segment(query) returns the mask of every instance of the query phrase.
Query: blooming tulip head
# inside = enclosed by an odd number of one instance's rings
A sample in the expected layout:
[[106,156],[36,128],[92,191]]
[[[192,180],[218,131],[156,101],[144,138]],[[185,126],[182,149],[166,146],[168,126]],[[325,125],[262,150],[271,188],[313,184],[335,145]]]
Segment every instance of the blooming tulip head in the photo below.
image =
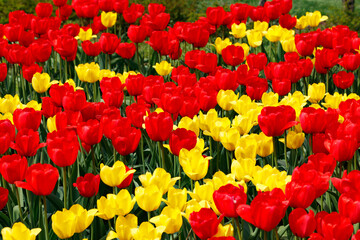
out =
[[173,68],[171,65],[171,64],[166,61],[161,61],[163,62],[157,63],[156,64],[154,67],[156,71],[160,76],[164,76],[169,75]]
[[107,28],[114,26],[114,25],[116,22],[117,17],[117,13],[111,12],[102,12],[101,15],[101,23]]
[[85,177],[80,176],[77,178],[76,183],[73,183],[73,186],[77,188],[79,192],[80,195],[84,197],[90,197],[94,196],[98,193],[100,181],[100,176],[98,175],[93,175],[92,173],[88,173],[83,176]]
[[28,240],[35,240],[36,236],[41,232],[41,228],[29,229],[21,222],[17,222],[11,227],[13,228],[5,227],[0,231],[4,240],[13,240],[17,239]]
[[164,207],[160,215],[154,217],[150,219],[150,222],[154,223],[157,227],[162,226],[166,227],[164,231],[164,232],[168,234],[172,234],[178,232],[182,226],[183,221],[182,218],[181,211],[177,208],[173,208],[169,206],[165,207]]
[[147,212],[150,212],[155,210],[159,208],[161,201],[162,197],[162,193],[161,193],[156,185],[150,185],[146,187],[137,187],[135,190],[135,194],[136,200],[140,208]]
[[120,161],[116,161],[113,166],[113,167],[106,166],[103,164],[100,165],[100,177],[103,182],[107,185],[111,187],[114,187],[119,185],[131,174],[135,172],[135,170],[134,169],[127,171],[126,167],[124,163]]
[[50,76],[46,73],[38,73],[38,72],[34,74],[32,80],[32,85],[34,89],[37,93],[43,93],[47,91],[50,87],[53,84],[58,82],[56,81],[54,81],[50,82]]
[[205,157],[203,156],[201,151],[195,148],[190,150],[190,151],[184,148],[180,150],[179,159],[180,164],[182,167],[186,175],[193,180],[199,180],[203,178],[204,178],[208,171],[210,157]]

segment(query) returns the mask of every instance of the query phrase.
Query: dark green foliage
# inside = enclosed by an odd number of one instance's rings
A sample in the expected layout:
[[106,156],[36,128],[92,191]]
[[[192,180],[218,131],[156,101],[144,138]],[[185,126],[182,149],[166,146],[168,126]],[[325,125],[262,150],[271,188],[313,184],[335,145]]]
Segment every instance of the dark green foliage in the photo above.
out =
[[346,25],[352,30],[359,32],[360,30],[360,14],[358,11],[352,12],[348,11],[344,11],[341,9],[334,9],[334,10],[330,16],[329,14],[329,23],[333,25]]

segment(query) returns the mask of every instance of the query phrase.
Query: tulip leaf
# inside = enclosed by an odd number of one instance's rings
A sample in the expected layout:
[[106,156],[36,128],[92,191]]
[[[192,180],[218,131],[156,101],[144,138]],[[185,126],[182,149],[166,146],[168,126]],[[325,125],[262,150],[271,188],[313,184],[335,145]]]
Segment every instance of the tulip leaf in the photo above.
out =
[[3,227],[10,227],[11,225],[10,220],[8,216],[2,212],[0,212],[0,225]]
[[56,210],[62,210],[63,206],[63,202],[56,196],[53,194],[51,194],[47,196],[47,200],[49,200],[49,202],[53,205]]

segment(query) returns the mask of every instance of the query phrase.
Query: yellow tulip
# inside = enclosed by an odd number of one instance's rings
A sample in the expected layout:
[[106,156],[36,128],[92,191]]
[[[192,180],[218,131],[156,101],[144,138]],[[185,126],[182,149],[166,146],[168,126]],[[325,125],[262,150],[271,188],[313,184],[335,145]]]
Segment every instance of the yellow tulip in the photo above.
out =
[[337,92],[336,92],[332,95],[328,93],[325,94],[325,103],[322,103],[323,106],[327,108],[331,108],[336,109],[338,108],[341,102],[346,100],[346,97],[342,95]]
[[[307,101],[309,98],[308,96],[304,96],[301,91],[296,91],[292,94],[290,93],[286,96],[280,101],[280,105],[288,105],[292,107],[297,111],[297,110],[301,110],[307,103]],[[298,117],[298,114],[297,115]]]
[[10,113],[13,114],[13,113],[17,108],[21,106],[21,103],[18,95],[15,95],[13,96],[9,94],[7,94],[2,98],[0,98],[0,112],[4,114],[6,113]]
[[165,231],[166,227],[162,226],[160,226],[155,228],[151,223],[147,222],[143,222],[134,234],[133,233],[134,240],[160,240],[161,238],[162,233]]
[[239,95],[234,93],[234,91],[232,90],[224,90],[222,89],[218,92],[217,97],[217,101],[220,107],[224,110],[229,111],[233,109],[233,105],[236,104],[236,100],[237,100]]
[[270,191],[274,189],[275,188],[279,188],[283,190],[285,193],[285,188],[287,183],[291,181],[291,176],[287,174],[285,170],[281,172],[276,168],[271,167],[270,165],[267,165],[262,168],[260,166],[256,166],[255,169],[253,176],[252,182],[256,187],[257,190],[266,191]]
[[259,156],[264,157],[269,156],[273,151],[273,141],[272,137],[268,137],[262,132],[258,134],[260,135],[254,135],[257,142],[257,148],[256,152]]
[[87,40],[91,40],[92,37],[93,39],[93,33],[92,28],[89,28],[85,30],[82,28],[81,27],[78,35],[76,38],[81,40],[82,42]]
[[216,141],[219,142],[220,140],[221,132],[225,132],[226,130],[230,128],[231,123],[229,118],[225,117],[223,118],[219,118],[214,121],[209,127],[210,128],[208,132],[206,129],[203,133],[205,134],[203,135],[211,136],[215,142]]
[[309,27],[308,18],[307,16],[301,16],[301,17],[297,19],[296,25],[295,28],[300,30],[305,29],[308,25]]
[[9,112],[5,113],[4,115],[2,114],[0,114],[0,120],[4,120],[7,119],[13,124],[14,124],[13,119],[13,115]]
[[1,232],[3,240],[35,240],[37,235],[41,232],[41,228],[28,229],[22,222],[17,222],[11,227],[13,228],[5,227],[1,230]]
[[249,30],[251,31],[247,31],[247,37],[249,45],[254,48],[258,47],[262,44],[262,40],[263,36],[262,32],[254,30]]
[[[120,74],[120,73],[116,75],[120,78],[122,84],[125,84],[126,80],[127,79],[129,75],[135,75],[140,74],[133,71],[128,71],[130,72],[123,72],[123,74]],[[109,69],[108,71],[110,71]],[[101,77],[100,79],[102,79]],[[114,75],[115,77],[115,74]]]
[[222,132],[220,132],[220,140],[223,146],[223,147],[229,151],[234,151],[239,139],[240,139],[240,134],[237,128],[229,128]]
[[52,117],[49,117],[47,120],[47,128],[49,132],[50,133],[57,130],[56,125],[56,115]]
[[244,188],[245,194],[247,191],[247,187],[246,183],[242,180],[238,182],[236,182],[235,178],[235,174],[231,173],[226,175],[222,171],[218,170],[213,176],[212,179],[205,179],[204,182],[207,183],[211,183],[213,186],[214,191],[219,189],[219,188],[228,184],[231,184],[237,187],[241,184]]
[[193,199],[189,201],[186,206],[185,214],[182,215],[188,220],[189,220],[189,217],[192,212],[196,212],[200,211],[201,208],[210,208],[210,203],[206,200],[202,200],[198,202],[197,200]]
[[271,42],[275,42],[280,41],[280,39],[285,31],[281,26],[277,25],[273,25],[268,29],[266,34],[265,35],[266,38]]
[[53,84],[59,82],[57,81],[51,81],[50,83],[50,78],[49,74],[45,73],[38,73],[38,72],[34,74],[32,80],[32,85],[34,89],[37,93],[43,93],[47,91],[50,87]]
[[99,80],[100,66],[97,64],[93,62],[92,63],[80,64],[77,66],[75,66],[75,69],[78,75],[80,81],[91,83],[93,83]]
[[177,177],[171,178],[171,174],[167,172],[162,168],[156,168],[152,175],[150,172],[146,172],[146,174],[140,175],[139,178],[140,181],[145,188],[149,186],[154,185],[159,189],[162,195],[166,193],[169,189],[171,187],[173,187],[176,182],[176,181],[180,179],[180,177]]
[[213,193],[215,190],[213,185],[211,181],[207,182],[204,184],[200,185],[198,181],[196,181],[194,187],[193,192],[188,192],[192,199],[196,200],[198,202],[205,200],[209,202],[213,201],[213,196],[212,198]]
[[[297,149],[301,147],[305,139],[305,134],[303,132],[297,133],[293,131],[289,131],[286,136],[286,140],[287,140],[286,144],[288,148],[293,149]],[[283,142],[284,142],[284,139],[280,140]]]
[[161,76],[165,76],[171,73],[171,72],[173,68],[169,62],[165,61],[161,61],[160,63],[156,63],[156,64],[157,65],[153,66],[158,74]]
[[232,172],[235,176],[236,180],[243,180],[246,182],[251,181],[254,173],[256,162],[256,160],[255,159],[247,158],[240,158],[242,159],[234,160],[233,161],[231,165],[231,174]]
[[236,38],[242,38],[246,36],[246,25],[245,23],[241,23],[239,24],[233,23],[231,26],[231,30],[230,34],[234,36]]
[[232,225],[232,223],[231,225],[230,223],[225,225],[220,224],[218,225],[218,229],[217,233],[212,237],[229,237],[233,236],[234,229]]
[[107,28],[114,26],[116,22],[117,18],[117,13],[111,12],[102,12],[101,15],[101,23]]
[[182,189],[176,189],[172,187],[171,187],[168,192],[168,196],[167,194],[168,199],[167,200],[163,199],[164,202],[169,206],[173,208],[177,208],[181,211],[183,211],[185,209],[187,198],[187,192],[186,188]]
[[150,212],[155,210],[159,208],[162,198],[162,194],[161,192],[156,185],[150,185],[146,187],[137,187],[135,190],[135,194],[136,200],[140,208],[147,212]]
[[215,41],[215,44],[212,46],[215,46],[217,52],[220,56],[222,54],[222,50],[228,46],[232,45],[232,42],[228,39],[230,38],[227,38],[223,40],[219,37],[217,37]]
[[179,157],[179,162],[184,171],[187,176],[193,180],[199,180],[203,178],[204,178],[208,171],[209,161],[210,157],[203,157],[202,152],[196,148],[190,150],[190,151],[184,148],[180,150]]
[[309,100],[312,103],[317,103],[323,99],[325,95],[325,84],[323,83],[315,83],[308,86],[308,96],[310,97]]
[[201,130],[206,131],[204,130],[210,131],[210,126],[214,124],[214,123],[218,118],[218,114],[216,110],[215,109],[211,109],[204,115],[200,110],[199,117],[199,126]]
[[253,30],[262,32],[266,32],[268,30],[268,26],[269,26],[268,22],[255,21],[254,24],[254,28]]
[[236,159],[247,158],[255,159],[256,158],[257,148],[257,142],[255,138],[253,136],[245,135],[240,138],[235,149],[235,155]]
[[254,125],[254,122],[252,118],[248,116],[244,115],[236,115],[233,120],[232,123],[232,127],[237,129],[240,135],[244,135],[248,133]]
[[328,20],[328,17],[326,16],[322,16],[320,12],[318,11],[314,11],[316,12],[306,12],[306,15],[309,26],[313,27],[317,27],[320,23],[320,22]]
[[[114,77],[116,76],[115,72],[108,69],[101,69],[99,73],[99,80],[101,81],[104,77],[108,77],[109,78]],[[124,83],[126,82],[121,82]]]
[[58,211],[54,214],[53,214],[51,218],[52,222],[52,228],[54,232],[60,239],[64,239],[72,237],[74,235],[76,227],[77,217],[72,211],[65,209],[62,210],[64,211]]
[[166,228],[165,229],[164,232],[168,234],[173,234],[179,231],[181,228],[183,222],[181,212],[178,208],[174,208],[169,206],[165,206],[167,207],[164,207],[160,215],[154,217],[149,220],[150,222],[155,224],[158,227],[162,226]]
[[241,115],[245,115],[246,114],[250,111],[258,108],[258,104],[254,101],[252,101],[250,97],[246,95],[242,95],[237,101],[235,105],[233,107],[236,112]]
[[42,104],[37,102],[38,101],[32,100],[31,101],[21,107],[22,109],[25,108],[32,108],[37,111],[41,111],[42,109]]
[[127,171],[125,166],[123,162],[119,161],[116,161],[113,166],[113,167],[106,166],[103,164],[100,165],[100,176],[102,181],[107,185],[111,187],[115,187],[121,184],[125,178],[126,178],[137,170],[133,169]]
[[280,40],[281,45],[285,53],[286,52],[297,52],[296,46],[295,43],[295,37],[291,37],[293,38],[289,38]]
[[80,233],[82,232],[89,227],[93,220],[95,215],[96,214],[98,210],[96,209],[87,210],[82,207],[82,206],[78,204],[74,204],[76,205],[70,206],[72,207],[68,210],[74,213],[76,217],[76,222],[75,233]]
[[112,231],[111,230],[107,236],[106,240],[111,240],[117,238],[123,240],[132,240],[133,238],[133,232],[137,232],[138,222],[138,217],[133,214],[129,214],[126,216],[119,216],[116,220],[115,228],[116,232]]
[[133,208],[136,202],[136,198],[131,198],[131,196],[128,190],[126,189],[122,189],[116,196],[117,207],[115,211],[115,214],[120,216],[124,216],[128,214]]
[[192,119],[188,117],[182,117],[179,122],[178,127],[181,128],[185,128],[185,129],[193,131],[196,135],[197,136],[199,136],[199,118],[196,116],[195,115]]
[[234,46],[239,46],[243,48],[244,52],[244,58],[243,60],[245,61],[247,56],[249,55],[250,49],[249,45],[245,43],[235,43]]
[[98,212],[95,215],[105,220],[108,220],[113,218],[114,217],[119,206],[118,205],[117,196],[114,194],[107,194],[107,197],[103,196],[99,199],[97,201],[97,208]]
[[262,96],[261,101],[262,102],[264,106],[276,106],[278,103],[279,97],[278,93],[270,92],[266,93],[265,92]]

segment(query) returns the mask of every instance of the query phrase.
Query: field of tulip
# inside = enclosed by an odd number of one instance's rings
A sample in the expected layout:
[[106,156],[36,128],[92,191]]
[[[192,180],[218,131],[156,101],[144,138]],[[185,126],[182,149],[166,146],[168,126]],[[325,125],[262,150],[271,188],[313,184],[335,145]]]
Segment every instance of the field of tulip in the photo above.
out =
[[[194,22],[173,22],[164,5],[152,2],[146,6],[123,0],[71,0],[53,0],[53,3],[38,3],[34,15],[18,10],[10,13],[6,24],[0,25],[0,240],[53,240],[57,239],[92,240],[199,239],[203,240],[264,239],[360,240],[360,161],[359,157],[360,135],[360,40],[358,33],[343,25],[325,28],[323,23],[329,18],[316,11],[297,17],[290,15],[292,0],[268,0],[264,6],[253,6],[246,3],[233,3],[228,11],[222,7],[207,7],[205,16]],[[76,13],[77,23],[70,22],[67,17]]]

